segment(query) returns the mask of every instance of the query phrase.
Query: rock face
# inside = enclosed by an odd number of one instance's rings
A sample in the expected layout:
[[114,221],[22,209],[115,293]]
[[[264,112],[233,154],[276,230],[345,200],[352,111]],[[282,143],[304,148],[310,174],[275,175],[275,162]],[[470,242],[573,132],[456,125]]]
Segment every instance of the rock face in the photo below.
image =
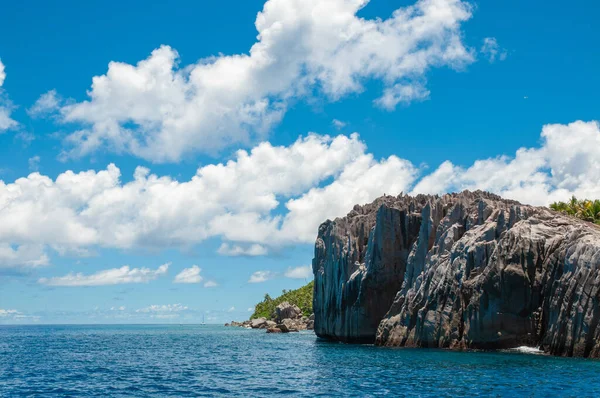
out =
[[600,227],[560,214],[546,208],[527,206],[485,192],[466,192],[441,196],[385,196],[368,205],[355,207],[349,215],[320,225],[313,261],[315,329],[317,336],[349,342],[374,342],[379,345],[420,347],[500,349],[522,346],[537,346],[553,355],[600,357]]
[[285,319],[294,319],[302,317],[302,310],[296,305],[292,305],[286,301],[278,305],[275,309],[276,316],[275,318],[276,322],[281,323]]

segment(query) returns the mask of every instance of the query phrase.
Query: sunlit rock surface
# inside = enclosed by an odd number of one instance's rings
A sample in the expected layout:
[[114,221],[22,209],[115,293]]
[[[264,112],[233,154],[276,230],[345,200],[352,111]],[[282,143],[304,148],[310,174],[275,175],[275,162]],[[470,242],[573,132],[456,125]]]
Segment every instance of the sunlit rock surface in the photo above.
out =
[[441,196],[385,196],[366,206],[357,206],[345,217],[323,223],[319,229],[313,264],[315,279],[314,301],[315,331],[318,336],[348,342],[374,342],[379,345],[396,346],[493,349],[532,346],[556,355],[600,357],[600,351],[600,227],[560,214],[546,208],[527,206],[485,192],[466,192]]

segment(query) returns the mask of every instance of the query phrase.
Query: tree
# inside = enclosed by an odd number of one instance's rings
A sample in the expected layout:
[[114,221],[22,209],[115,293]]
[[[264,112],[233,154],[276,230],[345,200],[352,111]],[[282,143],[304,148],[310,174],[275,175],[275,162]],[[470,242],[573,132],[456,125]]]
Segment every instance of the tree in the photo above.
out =
[[550,208],[556,211],[564,213],[586,221],[592,222],[600,225],[600,200],[588,200],[590,199],[579,200],[573,195],[572,198],[567,202],[555,202],[550,205]]

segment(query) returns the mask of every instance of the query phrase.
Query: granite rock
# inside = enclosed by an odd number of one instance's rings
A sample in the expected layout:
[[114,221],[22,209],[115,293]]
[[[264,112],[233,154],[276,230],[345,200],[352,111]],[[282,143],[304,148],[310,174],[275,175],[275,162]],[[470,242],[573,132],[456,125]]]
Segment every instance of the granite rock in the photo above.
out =
[[286,301],[279,304],[275,309],[275,321],[280,323],[284,319],[294,319],[302,317],[302,311],[297,305],[293,305]]
[[349,342],[374,342],[379,345],[420,347],[501,349],[522,346],[535,346],[554,355],[600,357],[600,227],[541,207],[527,206],[486,192],[465,192],[440,196],[385,196],[366,206],[357,206],[345,217],[323,223],[319,229],[313,264],[315,279],[314,304],[314,328],[317,336]]

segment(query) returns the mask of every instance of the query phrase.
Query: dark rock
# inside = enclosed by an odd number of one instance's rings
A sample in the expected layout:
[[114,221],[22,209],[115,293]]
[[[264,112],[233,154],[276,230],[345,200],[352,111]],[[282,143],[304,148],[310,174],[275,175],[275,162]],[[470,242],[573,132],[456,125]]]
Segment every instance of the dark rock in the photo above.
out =
[[466,192],[441,196],[385,196],[368,205],[356,207],[347,217],[325,222],[320,226],[313,263],[315,278],[314,305],[316,334],[322,337],[350,342],[369,342],[389,346],[499,349],[524,345],[537,346],[554,355],[600,357],[600,227],[557,213],[546,208],[528,206],[487,193]]

